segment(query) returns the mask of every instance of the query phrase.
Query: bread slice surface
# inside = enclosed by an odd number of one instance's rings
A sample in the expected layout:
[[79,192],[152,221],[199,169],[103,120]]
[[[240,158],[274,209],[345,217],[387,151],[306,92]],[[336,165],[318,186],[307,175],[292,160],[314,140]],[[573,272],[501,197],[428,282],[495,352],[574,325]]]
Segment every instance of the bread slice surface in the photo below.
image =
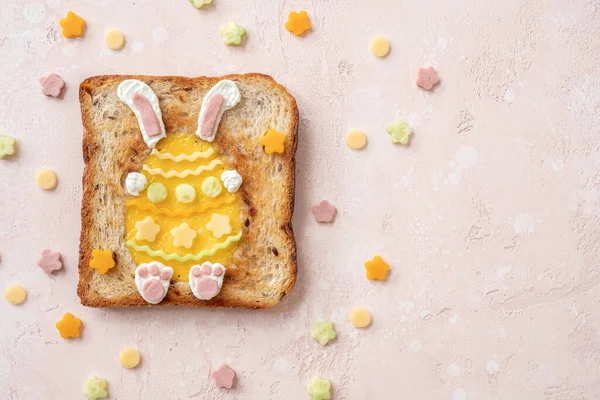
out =
[[[269,76],[258,74],[244,74],[219,77],[198,77],[110,75],[91,77],[81,83],[79,93],[83,126],[83,156],[85,164],[83,175],[82,224],[80,242],[78,294],[83,305],[93,307],[150,306],[139,294],[134,281],[135,262],[126,243],[125,220],[127,193],[123,187],[128,172],[139,172],[151,151],[144,143],[135,114],[117,97],[117,87],[125,79],[137,79],[149,85],[158,97],[167,135],[194,134],[203,98],[210,88],[223,79],[234,80],[241,94],[240,104],[224,113],[212,146],[222,160],[240,173],[244,180],[238,192],[243,200],[240,213],[242,237],[227,265],[227,273],[220,293],[212,300],[202,301],[193,297],[188,282],[172,281],[166,296],[159,305],[177,305],[197,307],[215,307],[268,308],[278,303],[293,287],[296,277],[296,248],[291,223],[294,205],[295,157],[299,117],[295,99]],[[117,265],[102,276],[89,266],[93,249],[112,250]],[[283,154],[267,155],[258,141],[269,129],[274,129],[285,136]]]

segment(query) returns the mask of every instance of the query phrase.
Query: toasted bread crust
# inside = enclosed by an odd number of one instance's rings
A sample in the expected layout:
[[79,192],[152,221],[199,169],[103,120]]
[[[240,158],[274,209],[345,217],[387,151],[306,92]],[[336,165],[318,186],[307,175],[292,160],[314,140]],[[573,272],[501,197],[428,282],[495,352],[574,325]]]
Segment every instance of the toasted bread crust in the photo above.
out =
[[[266,156],[260,147],[255,146],[256,138],[241,138],[231,131],[240,125],[252,132],[258,132],[252,121],[242,120],[249,115],[229,112],[224,115],[213,146],[228,163],[239,171],[245,180],[240,191],[245,204],[242,214],[246,221],[243,225],[243,241],[235,252],[221,294],[209,301],[201,301],[193,297],[186,282],[172,282],[167,295],[159,305],[178,305],[194,307],[233,307],[263,309],[277,304],[294,286],[297,271],[296,248],[291,221],[294,207],[295,173],[295,156],[299,115],[295,99],[268,75],[254,74],[230,75],[216,78],[204,77],[199,78],[113,75],[91,77],[81,83],[79,94],[84,129],[83,140],[83,155],[85,166],[83,177],[83,195],[81,213],[82,225],[80,242],[78,294],[83,305],[94,307],[150,306],[138,293],[133,282],[135,265],[125,245],[124,232],[124,193],[121,183],[128,172],[140,170],[144,160],[150,152],[143,140],[133,114],[115,99],[117,84],[126,79],[138,79],[150,85],[158,95],[168,135],[195,131],[202,97],[220,79],[230,79],[237,83],[242,94],[242,110],[267,108],[260,102],[252,104],[252,93],[275,97],[282,115],[268,117],[286,121],[281,132],[286,136],[285,153],[280,156]],[[105,275],[98,275],[89,265],[92,249],[101,247],[110,248],[115,254],[116,266]],[[272,194],[278,201],[277,215],[267,216],[266,205],[271,203],[257,192],[261,189],[273,192],[273,187],[264,186],[272,183],[259,180],[266,167],[276,171],[280,193]],[[110,153],[110,160],[100,160],[100,154],[108,143],[115,147],[114,141],[119,141],[117,151]],[[267,287],[264,282],[265,270],[272,279]],[[277,242],[279,249],[271,245],[270,240]]]

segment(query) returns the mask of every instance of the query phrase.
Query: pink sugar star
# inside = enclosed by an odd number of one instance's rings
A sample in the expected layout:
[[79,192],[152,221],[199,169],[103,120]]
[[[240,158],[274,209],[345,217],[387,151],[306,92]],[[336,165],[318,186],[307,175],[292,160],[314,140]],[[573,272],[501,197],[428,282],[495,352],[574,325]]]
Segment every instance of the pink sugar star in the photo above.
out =
[[48,75],[39,79],[40,85],[41,85],[42,93],[47,96],[57,98],[61,97],[64,89],[66,85],[60,76],[54,73]]
[[235,371],[226,365],[222,364],[216,368],[211,371],[211,377],[214,381],[217,388],[225,388],[230,389],[233,385],[234,380],[236,375]]
[[427,91],[431,91],[432,89],[440,80],[433,67],[430,66],[425,68],[419,68],[417,75],[416,84],[420,87]]
[[332,221],[337,211],[336,206],[331,205],[328,201],[324,200],[312,206],[312,211],[314,215],[316,221],[320,223],[328,223]]
[[61,257],[59,252],[56,252],[50,249],[44,249],[41,254],[39,259],[37,263],[38,266],[43,269],[46,274],[50,275],[54,271],[61,269],[62,267]]

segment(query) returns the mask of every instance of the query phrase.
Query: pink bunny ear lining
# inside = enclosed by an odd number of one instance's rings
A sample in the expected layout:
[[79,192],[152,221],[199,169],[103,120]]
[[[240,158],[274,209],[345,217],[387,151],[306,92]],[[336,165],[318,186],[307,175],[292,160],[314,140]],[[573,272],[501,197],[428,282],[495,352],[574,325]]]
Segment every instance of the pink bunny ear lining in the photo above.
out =
[[141,121],[149,137],[158,136],[162,133],[161,127],[157,117],[149,101],[143,96],[138,93],[133,96],[133,104],[138,110],[141,116]]

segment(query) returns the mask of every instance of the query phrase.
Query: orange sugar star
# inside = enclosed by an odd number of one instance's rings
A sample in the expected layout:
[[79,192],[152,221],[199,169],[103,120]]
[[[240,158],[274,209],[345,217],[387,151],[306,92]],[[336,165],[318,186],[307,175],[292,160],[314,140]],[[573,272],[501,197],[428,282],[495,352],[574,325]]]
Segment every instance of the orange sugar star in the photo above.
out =
[[63,35],[67,38],[77,37],[82,36],[83,32],[85,28],[86,24],[85,20],[70,10],[67,14],[66,18],[60,19],[59,23],[62,28]]
[[365,262],[366,275],[367,279],[372,280],[385,280],[387,276],[387,272],[389,271],[390,267],[380,256],[375,256],[372,260]]
[[115,262],[113,258],[113,252],[110,250],[104,250],[94,249],[92,252],[92,259],[89,263],[90,268],[94,269],[100,274],[105,274],[107,271],[115,266]]
[[56,322],[56,328],[59,330],[61,337],[65,339],[73,337],[80,337],[80,330],[82,323],[80,319],[75,317],[70,313],[65,313],[60,321]]
[[264,146],[264,149],[267,154],[280,153],[284,153],[284,149],[285,135],[282,134],[273,129],[269,129],[267,133],[259,139],[260,144]]
[[289,13],[287,22],[285,24],[285,28],[297,36],[300,36],[311,28],[311,24],[306,11],[302,11],[299,13],[293,11]]

